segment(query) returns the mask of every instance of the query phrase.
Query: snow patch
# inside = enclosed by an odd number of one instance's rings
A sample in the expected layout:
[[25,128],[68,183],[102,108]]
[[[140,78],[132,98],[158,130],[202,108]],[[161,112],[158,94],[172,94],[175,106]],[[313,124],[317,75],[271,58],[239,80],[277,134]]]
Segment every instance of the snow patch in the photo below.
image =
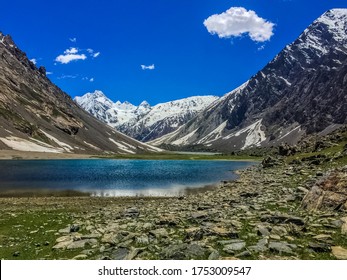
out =
[[120,149],[123,151],[124,151],[131,154],[136,154],[135,152],[131,150],[126,146],[118,142],[111,138],[108,139],[113,143]]
[[173,142],[171,144],[179,146],[180,145],[184,145],[189,144],[189,139],[194,135],[197,130],[197,129],[195,130],[181,138],[176,140]]
[[222,133],[225,128],[227,124],[227,121],[225,121],[215,129],[200,140],[196,143],[198,144],[207,143],[209,143],[218,139],[222,137]]
[[73,150],[74,150],[74,148],[67,144],[61,141],[60,141],[56,138],[46,132],[42,130],[39,130],[43,133],[51,140],[53,141],[64,149],[65,151],[70,152]]
[[85,144],[94,149],[98,151],[101,151],[101,149],[85,141],[83,141]]
[[296,127],[295,128],[288,132],[284,135],[279,138],[279,140],[284,138],[293,132],[299,129],[299,132],[301,127],[300,125]]
[[241,148],[242,150],[248,147],[253,146],[260,146],[261,143],[266,140],[265,132],[261,130],[261,126],[262,118],[254,123],[236,132],[232,133],[222,139],[228,140],[226,139],[228,139],[239,136],[245,133],[247,133],[245,140],[244,146]]
[[12,137],[0,138],[0,139],[3,143],[14,150],[32,152],[37,152],[58,153],[62,153],[64,150],[60,148],[56,148],[52,146],[38,140],[34,139],[31,139],[38,143],[33,142],[22,138],[11,136]]

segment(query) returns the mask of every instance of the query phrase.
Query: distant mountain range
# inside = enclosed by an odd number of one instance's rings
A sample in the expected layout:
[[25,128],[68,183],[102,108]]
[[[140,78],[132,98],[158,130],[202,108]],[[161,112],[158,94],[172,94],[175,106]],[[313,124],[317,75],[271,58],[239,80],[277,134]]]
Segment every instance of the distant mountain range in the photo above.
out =
[[222,97],[188,122],[179,129],[149,143],[166,146],[171,145],[173,149],[185,147],[191,149],[230,151],[259,146],[272,146],[283,142],[294,144],[306,135],[314,133],[325,134],[337,128],[342,124],[347,123],[347,9],[334,9],[328,11],[316,20],[291,44],[287,46],[269,63],[260,71],[241,86]]
[[158,104],[152,107],[148,102],[144,101],[137,107],[126,101],[122,103],[118,101],[114,103],[100,91],[96,91],[93,93],[88,93],[80,97],[75,97],[74,101],[82,108],[110,126],[136,139],[144,142],[155,139],[176,130],[181,126],[190,120],[209,105],[219,98],[215,96],[195,96],[165,103]]
[[0,32],[0,150],[15,150],[29,152],[71,153],[82,154],[131,154],[147,152],[158,152],[160,149],[144,144],[116,131],[98,120],[77,106],[70,97],[50,81],[46,76],[46,71],[44,67],[37,68],[17,46],[9,35],[6,36]]
[[[219,98],[212,96],[196,96],[151,106],[145,100],[138,107],[126,102],[112,102],[100,90],[75,98],[75,102],[48,79],[44,67],[37,68],[15,44],[10,37],[0,33],[0,149],[12,149],[24,151],[83,153],[91,153],[95,154],[156,152],[161,150],[149,145],[154,145],[172,149],[223,151],[227,152],[251,147],[274,146],[284,142],[294,144],[307,135],[315,133],[325,134],[347,123],[347,9],[334,9],[328,11],[312,23],[294,42],[287,46],[259,72],[238,88]],[[149,143],[144,144],[127,136]],[[116,132],[114,128],[128,135]]]

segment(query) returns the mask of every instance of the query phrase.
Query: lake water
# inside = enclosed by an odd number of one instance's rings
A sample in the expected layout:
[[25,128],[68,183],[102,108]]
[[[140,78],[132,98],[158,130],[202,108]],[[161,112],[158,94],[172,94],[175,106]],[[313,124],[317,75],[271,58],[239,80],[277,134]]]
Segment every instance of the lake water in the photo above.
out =
[[254,164],[250,162],[232,161],[207,161],[175,160],[136,160],[85,159],[81,160],[8,160],[0,161],[0,190],[7,190],[68,190],[74,190],[91,193],[96,196],[133,196],[137,195],[154,196],[177,195],[182,194],[188,189],[197,188],[217,183],[223,180],[235,179],[236,175],[232,171],[243,168]]

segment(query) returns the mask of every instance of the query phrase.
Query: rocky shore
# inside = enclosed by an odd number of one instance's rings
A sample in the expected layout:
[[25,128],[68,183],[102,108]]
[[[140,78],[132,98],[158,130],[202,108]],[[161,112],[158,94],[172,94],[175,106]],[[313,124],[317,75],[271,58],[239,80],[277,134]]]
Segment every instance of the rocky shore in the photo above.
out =
[[223,182],[217,187],[204,192],[171,198],[113,198],[79,197],[57,198],[50,197],[32,198],[0,198],[1,224],[0,229],[0,258],[5,259],[109,259],[117,260],[128,259],[347,259],[347,167],[332,168],[331,164],[313,159],[288,162],[269,159],[258,165],[239,172],[240,177],[237,181]]

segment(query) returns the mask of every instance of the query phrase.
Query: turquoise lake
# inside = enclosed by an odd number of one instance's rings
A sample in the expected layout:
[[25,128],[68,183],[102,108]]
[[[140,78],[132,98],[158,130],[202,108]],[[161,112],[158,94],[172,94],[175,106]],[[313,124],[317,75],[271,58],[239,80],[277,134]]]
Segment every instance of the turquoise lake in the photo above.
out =
[[95,196],[134,196],[138,195],[153,196],[179,195],[185,193],[187,189],[199,188],[226,180],[236,179],[234,171],[255,164],[251,162],[230,161],[152,160],[126,160],[84,159],[82,160],[6,160],[0,161],[0,190],[75,190],[90,193]]

